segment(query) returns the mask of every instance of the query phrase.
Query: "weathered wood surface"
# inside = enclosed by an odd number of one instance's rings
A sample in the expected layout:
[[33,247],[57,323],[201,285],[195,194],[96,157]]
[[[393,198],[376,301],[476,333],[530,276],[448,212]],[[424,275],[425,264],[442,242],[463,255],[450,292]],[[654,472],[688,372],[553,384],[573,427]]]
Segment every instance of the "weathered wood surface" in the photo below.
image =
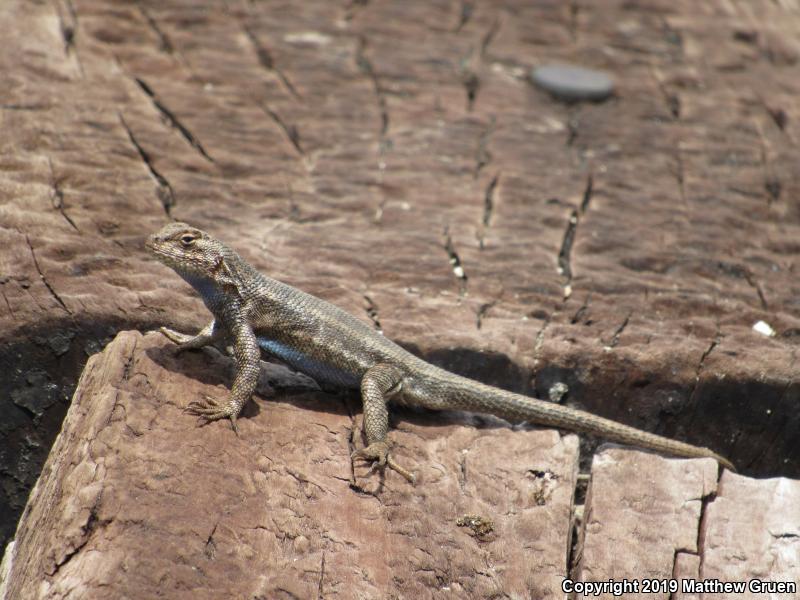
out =
[[[708,459],[684,461],[616,449],[597,455],[594,459],[584,513],[584,526],[578,546],[573,577],[581,581],[621,581],[640,582],[639,592],[625,593],[624,598],[678,599],[682,600],[742,598],[795,598],[800,585],[800,481],[783,478],[756,480],[726,471],[718,478],[716,465]],[[692,593],[688,587],[707,580],[746,585],[742,593]],[[768,582],[794,584],[794,591],[768,594]],[[644,590],[644,579],[661,581],[661,587]],[[610,592],[596,597],[607,599],[614,597]],[[668,587],[675,580],[676,592]]]
[[[121,329],[167,324],[189,329],[206,319],[202,305],[179,279],[145,255],[141,240],[170,217],[193,222],[227,240],[259,268],[342,306],[442,365],[511,389],[546,396],[555,382],[569,385],[566,402],[725,453],[748,475],[800,475],[800,423],[795,357],[799,329],[795,259],[799,246],[797,161],[800,9],[792,0],[689,2],[390,2],[127,2],[64,0],[42,3],[1,2],[0,92],[0,347],[2,422],[0,426],[0,511],[5,539],[11,532],[67,407],[82,365]],[[601,104],[563,106],[528,84],[529,67],[560,59],[610,70],[618,80],[617,98]],[[778,334],[770,339],[751,330],[757,320],[767,321]]]
[[[265,368],[256,404],[248,406],[239,438],[223,422],[195,429],[196,419],[182,411],[187,398],[227,393],[225,377],[233,362],[212,350],[177,358],[161,335],[123,332],[87,365],[64,424],[20,524],[0,596],[9,599],[100,598],[312,598],[461,597],[563,599],[562,583],[567,576],[577,581],[711,579],[730,582],[754,579],[794,582],[800,577],[799,482],[786,479],[756,480],[726,473],[718,483],[718,467],[711,459],[679,460],[629,450],[611,449],[595,456],[578,542],[572,547],[574,500],[578,469],[578,438],[551,431],[513,430],[499,423],[455,415],[421,419],[414,413],[402,413],[392,434],[399,459],[417,471],[416,487],[391,471],[381,476],[350,460],[358,425],[352,400],[315,391],[310,381],[275,367]],[[661,593],[626,594],[624,598],[671,598],[668,587]]]
[[[415,487],[393,473],[369,476],[367,467],[349,460],[354,406],[345,399],[308,391],[282,392],[282,400],[249,407],[239,438],[224,423],[195,429],[196,419],[182,411],[184,398],[223,393],[230,360],[199,355],[176,359],[161,335],[124,332],[101,354],[90,359],[61,432],[18,530],[6,598],[225,598],[345,598],[426,597],[446,592],[461,597],[492,597],[502,592],[515,597],[560,598],[560,583],[567,566],[573,495],[578,468],[578,439],[551,431],[514,431],[497,424],[477,428],[471,419],[439,419],[418,424],[412,415],[393,433],[398,459],[414,465],[420,483]],[[485,530],[456,525],[465,516],[478,516],[490,524]]]
[[[398,459],[414,467],[419,479],[415,487],[390,470],[382,476],[349,459],[357,423],[353,401],[315,391],[309,381],[274,366],[265,369],[256,404],[248,406],[238,438],[223,422],[195,429],[196,419],[182,411],[185,399],[226,393],[225,375],[233,363],[213,350],[177,358],[159,333],[122,332],[104,351],[89,360],[60,433],[18,529],[14,547],[8,554],[9,574],[0,584],[0,596],[9,599],[106,598],[433,598],[438,597],[563,599],[562,580],[595,581],[685,578],[743,582],[753,578],[792,582],[800,576],[798,522],[800,482],[786,479],[756,480],[726,473],[718,483],[718,467],[711,459],[679,460],[617,448],[595,456],[578,544],[572,547],[573,506],[578,470],[578,438],[551,431],[517,429],[458,415],[420,418],[414,413],[402,413],[392,434]],[[625,594],[625,598],[670,598],[665,594]],[[689,561],[695,571],[679,570]]]

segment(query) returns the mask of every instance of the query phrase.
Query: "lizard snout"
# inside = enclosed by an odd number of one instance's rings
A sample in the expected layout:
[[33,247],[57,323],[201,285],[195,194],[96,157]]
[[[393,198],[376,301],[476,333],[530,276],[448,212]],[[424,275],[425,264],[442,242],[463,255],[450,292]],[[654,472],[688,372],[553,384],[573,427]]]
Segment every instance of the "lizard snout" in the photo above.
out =
[[145,239],[144,246],[149,250],[155,250],[156,244],[161,241],[161,240],[157,234],[152,234]]

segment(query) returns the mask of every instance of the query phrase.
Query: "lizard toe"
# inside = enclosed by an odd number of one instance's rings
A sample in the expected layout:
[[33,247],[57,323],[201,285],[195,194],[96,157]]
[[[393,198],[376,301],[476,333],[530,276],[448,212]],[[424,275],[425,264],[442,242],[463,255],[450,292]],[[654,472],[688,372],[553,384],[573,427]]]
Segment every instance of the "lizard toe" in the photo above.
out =
[[388,443],[384,442],[375,442],[362,449],[352,452],[351,458],[361,458],[373,462],[370,472],[377,470],[383,470],[387,466],[402,476],[412,484],[416,482],[415,475],[394,461],[389,451]]
[[207,396],[202,399],[203,400],[190,402],[185,409],[186,412],[200,417],[207,422],[228,418],[232,420],[232,426],[236,432],[235,420],[236,416],[231,407]]
[[387,442],[375,442],[365,447],[352,453],[352,458],[361,458],[369,461],[373,461],[378,465],[383,466],[386,464],[389,452]]

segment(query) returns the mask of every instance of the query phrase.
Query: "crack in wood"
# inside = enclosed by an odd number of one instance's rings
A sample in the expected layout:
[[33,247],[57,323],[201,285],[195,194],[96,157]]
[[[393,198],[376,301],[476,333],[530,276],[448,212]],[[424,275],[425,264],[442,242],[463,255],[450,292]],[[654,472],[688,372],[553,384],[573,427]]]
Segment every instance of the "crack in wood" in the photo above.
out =
[[699,408],[695,396],[700,383],[701,373],[707,359],[718,346],[721,342],[721,330],[718,322],[715,335],[704,352],[702,354],[695,370],[695,374],[694,381],[688,396],[687,404],[692,410],[692,418],[687,422],[696,422],[696,416]]
[[552,315],[546,315],[543,321],[542,326],[537,334],[533,350],[533,376],[535,380],[535,374],[539,361],[545,338],[546,331],[549,326],[551,321],[555,315],[555,313]]
[[51,295],[67,314],[72,315],[72,313],[46,278],[40,266],[33,247],[27,234],[26,233],[25,238],[31,254],[34,265],[43,283]]
[[669,110],[672,115],[676,120],[681,117],[682,105],[679,93],[669,94],[666,98]]
[[259,64],[266,70],[276,76],[291,96],[298,100],[302,100],[302,97],[283,70],[277,66],[276,62],[269,49],[262,44],[258,39],[254,31],[246,24],[242,22],[242,27],[248,39],[252,45],[256,53]]
[[197,138],[159,98],[151,86],[146,83],[142,78],[134,77],[135,81],[139,87],[149,98],[154,106],[170,125],[176,128],[182,136],[193,148],[199,152],[204,159],[213,164],[214,160],[207,152]]
[[578,209],[573,209],[570,214],[559,251],[558,256],[558,272],[565,277],[567,281],[567,286],[572,279],[571,258],[571,252],[578,224]]
[[770,158],[769,145],[760,123],[755,120],[755,127],[758,133],[760,144],[760,157],[764,180],[763,184],[767,197],[767,203],[768,207],[779,200],[782,192],[782,184],[780,179],[773,171]]
[[478,309],[476,313],[476,327],[478,331],[482,328],[483,320],[486,316],[489,310],[496,306],[499,300],[495,299],[490,302],[481,304]]
[[66,212],[64,204],[64,197],[63,190],[61,189],[59,180],[56,178],[51,158],[47,157],[50,173],[51,201],[53,206],[69,224],[74,230],[80,232],[79,228]]
[[[89,510],[89,514],[85,523],[81,527],[81,533],[82,537],[76,546],[57,561],[55,563],[52,569],[48,569],[47,574],[52,577],[56,575],[63,566],[65,565],[84,548],[98,528],[108,526],[114,519],[105,519],[101,520],[98,515],[100,505],[105,488],[102,486]],[[95,476],[97,472],[97,465],[95,465]]]
[[629,312],[618,327],[616,329],[612,335],[612,338],[606,346],[609,348],[613,348],[617,346],[619,342],[620,337],[627,327],[633,312]]
[[768,204],[771,204],[780,200],[782,189],[782,182],[775,176],[766,176],[764,183],[764,188],[768,195]]
[[475,6],[474,2],[471,2],[464,0],[460,4],[460,8],[459,19],[457,24],[454,30],[455,33],[459,33],[468,22],[469,22],[473,15]]
[[766,311],[770,309],[767,302],[762,288],[760,284],[753,276],[748,270],[744,275],[745,280],[751,288],[755,290],[759,300],[762,309]]
[[[55,6],[59,23],[59,28],[64,44],[64,53],[68,56],[74,56],[81,77],[85,77],[85,73],[75,45],[78,27],[78,17],[77,12],[71,0],[56,0]],[[66,8],[62,10],[62,2]]]
[[490,225],[494,207],[494,194],[501,174],[497,173],[488,185],[484,195],[484,210],[482,222],[484,226],[488,227]]
[[572,147],[575,143],[578,137],[578,131],[579,125],[577,116],[573,112],[567,120],[567,132],[566,147]]
[[358,42],[356,52],[356,62],[359,70],[369,78],[372,84],[379,108],[381,121],[380,134],[381,138],[385,138],[389,127],[389,117],[387,104],[385,94],[374,66],[366,54],[367,40],[363,35],[358,37]]
[[593,193],[593,174],[590,172],[587,177],[586,183],[580,207],[580,214],[586,213],[590,205]]
[[294,197],[291,181],[287,179],[284,173],[280,173],[287,191],[287,195],[289,211],[288,212],[288,220],[292,222],[302,222],[300,206],[299,206]]
[[290,476],[299,484],[303,485],[303,484],[316,487],[319,491],[326,492],[328,491],[319,484],[311,480],[302,473],[288,467],[284,467],[284,472]]
[[161,29],[156,21],[145,8],[140,0],[136,2],[138,9],[150,28],[155,34],[158,37],[160,45],[160,50],[169,54],[174,54],[174,47],[168,35]]
[[[701,506],[700,515],[698,521],[696,544],[697,554],[699,557],[698,573],[702,576],[704,569],[704,557],[705,531],[706,521],[708,514],[708,506],[717,498],[717,491],[708,494],[701,498]],[[721,471],[721,467],[718,471],[717,484],[719,485]]]
[[493,21],[489,28],[483,36],[481,40],[480,49],[480,55],[481,59],[484,59],[491,44],[499,31],[501,25],[499,15]]
[[268,105],[260,105],[263,111],[275,122],[285,135],[287,139],[298,153],[303,157],[305,157],[305,152],[301,146],[299,130],[296,125],[286,123],[278,113],[270,108]]
[[493,115],[486,126],[481,132],[478,139],[478,145],[475,158],[475,167],[473,171],[473,178],[477,179],[482,169],[492,162],[492,155],[488,148],[489,142],[495,128],[496,119]]
[[481,84],[478,76],[475,72],[468,68],[463,68],[461,75],[461,82],[465,89],[467,100],[466,106],[468,112],[472,112]]
[[204,546],[204,553],[206,557],[210,560],[214,559],[216,555],[216,543],[214,539],[214,535],[220,522],[216,521],[212,529],[207,538],[206,542]]
[[590,172],[587,176],[586,182],[581,202],[578,208],[572,210],[569,217],[557,258],[558,272],[565,277],[564,291],[563,295],[565,299],[569,297],[572,291],[571,286],[573,275],[571,263],[571,254],[577,232],[580,219],[586,212],[590,206],[591,201],[594,189],[593,174]]
[[167,179],[157,170],[152,162],[151,158],[138,141],[133,132],[123,117],[122,113],[118,113],[119,119],[128,136],[129,140],[136,150],[151,176],[157,182],[156,194],[162,205],[164,211],[167,216],[171,218],[171,211],[177,202],[171,185]]
[[570,543],[567,549],[567,553],[565,561],[566,571],[572,578],[577,578],[578,572],[578,567],[582,558],[583,543],[585,535],[584,529],[582,527],[579,529],[578,525],[583,523],[579,520],[575,514],[576,509],[580,507],[574,504],[571,516],[570,537]]
[[[571,318],[570,323],[574,325],[583,320],[586,315],[588,311],[591,300],[591,292],[588,292],[584,300],[582,305],[578,308]],[[589,324],[592,322],[588,320],[585,324]]]
[[64,565],[68,564],[74,556],[78,554],[83,547],[88,543],[90,536],[87,535],[83,537],[79,543],[62,557],[59,561],[55,563],[54,568],[46,573],[51,577],[54,577]]
[[682,60],[685,55],[685,45],[684,36],[681,30],[677,29],[671,25],[668,19],[663,14],[660,18],[661,24],[661,33],[663,33],[663,38],[672,46],[677,49],[677,56],[672,55],[673,60],[679,59]]
[[675,157],[676,168],[673,174],[677,182],[681,199],[683,205],[688,207],[688,204],[685,187],[685,171],[680,142],[678,142],[675,147],[674,157]]
[[716,348],[720,344],[719,330],[714,338],[711,342],[708,347],[701,356],[700,360],[696,369],[695,378],[697,380],[699,380],[701,371],[702,371],[705,362],[708,357]]
[[467,464],[467,455],[465,451],[462,451],[459,456],[459,466],[458,479],[459,487],[462,493],[466,492],[465,491],[468,478]]
[[381,333],[383,332],[381,324],[379,318],[378,310],[376,305],[370,296],[364,294],[363,297],[367,304],[365,310],[368,316],[372,322],[376,330]]
[[490,226],[494,210],[494,198],[496,190],[500,177],[500,173],[497,173],[488,184],[484,194],[484,203],[482,221],[482,225],[478,240],[480,249],[483,250],[485,246],[485,239],[486,233]]
[[320,574],[318,582],[318,600],[324,600],[324,590],[325,564],[325,553],[323,550],[321,559],[320,570]]
[[459,282],[459,295],[462,296],[466,295],[467,289],[467,283],[468,277],[463,267],[459,256],[454,247],[449,231],[449,227],[445,227],[444,234],[444,248],[448,255],[450,264],[453,272]]
[[670,114],[674,120],[680,119],[682,108],[682,102],[679,94],[671,92],[667,87],[659,70],[652,66],[651,71],[651,75],[655,81],[658,89],[668,109]]
[[784,109],[771,107],[764,103],[765,109],[776,126],[780,131],[785,132],[789,119],[788,115]]
[[570,540],[565,559],[566,573],[573,577],[577,576],[578,567],[582,558],[583,546],[585,539],[586,505],[586,500],[591,474],[578,472],[575,477],[570,509]]
[[75,38],[77,31],[77,15],[73,6],[70,0],[64,0],[67,16],[62,9],[62,4],[59,0],[55,3],[59,24],[60,31],[64,42],[64,48],[65,54],[69,55],[74,48]]
[[727,276],[743,280],[757,293],[762,309],[767,310],[769,309],[763,290],[760,284],[748,267],[739,264],[722,261],[717,261],[715,266],[718,271]]
[[0,293],[2,293],[4,299],[7,307],[12,318],[15,318],[16,316],[5,293],[2,289],[0,289]]

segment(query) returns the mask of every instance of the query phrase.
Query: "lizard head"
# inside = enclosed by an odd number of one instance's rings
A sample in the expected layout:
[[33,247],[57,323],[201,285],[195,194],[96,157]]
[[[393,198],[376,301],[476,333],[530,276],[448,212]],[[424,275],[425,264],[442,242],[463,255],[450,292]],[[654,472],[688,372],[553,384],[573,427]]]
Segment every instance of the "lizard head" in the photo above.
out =
[[220,242],[206,233],[185,223],[175,222],[165,226],[146,240],[145,247],[149,250],[162,262],[182,275],[207,277],[212,275],[220,266],[226,254],[227,248]]

